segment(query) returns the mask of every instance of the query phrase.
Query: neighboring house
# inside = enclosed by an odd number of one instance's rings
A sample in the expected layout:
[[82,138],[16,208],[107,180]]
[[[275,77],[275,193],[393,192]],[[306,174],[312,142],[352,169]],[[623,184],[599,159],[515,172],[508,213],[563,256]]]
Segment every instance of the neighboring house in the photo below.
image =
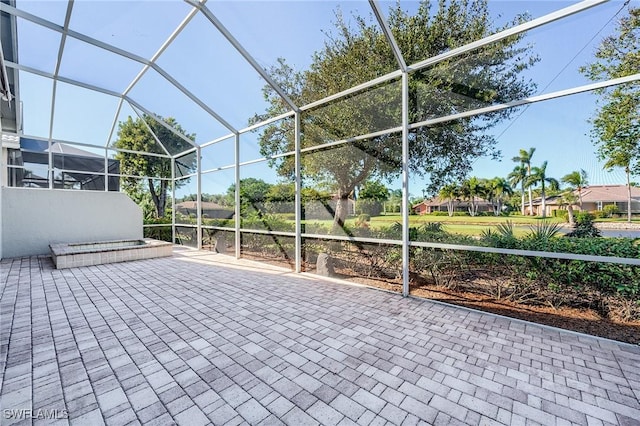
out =
[[[212,219],[230,219],[234,217],[234,209],[212,202],[203,202],[201,204],[202,217]],[[177,203],[175,207],[177,213],[187,216],[193,215],[195,217],[197,214],[197,201],[182,201],[184,202]]]
[[[448,200],[440,197],[434,197],[412,206],[415,213],[419,215],[430,214],[434,212],[448,212]],[[493,207],[489,201],[476,196],[474,200],[477,207],[478,213],[485,212],[493,212]],[[454,211],[459,212],[468,212],[470,204],[469,200],[460,200],[458,199],[453,202]]]
[[50,157],[54,168],[53,181],[53,188],[92,190],[105,191],[105,162],[109,170],[108,187],[109,191],[119,191],[119,177],[120,169],[118,160],[112,159],[105,160],[103,155],[93,153],[64,143],[54,142],[50,145],[48,141],[17,136],[7,137],[3,134],[3,147],[2,154],[7,167],[3,172],[3,180],[8,186],[45,188],[49,187],[48,175]]
[[[626,185],[591,185],[582,189],[582,210],[591,212],[603,210],[604,206],[609,205],[616,205],[621,213],[627,213],[628,201],[628,191]],[[552,216],[554,211],[560,209],[566,209],[566,206],[562,204],[561,197],[556,196],[546,198],[546,216]],[[632,202],[631,203],[631,212],[634,214],[640,214],[640,188],[632,186],[631,191]],[[541,199],[533,200],[534,211],[538,215],[542,215]],[[573,206],[574,210],[579,210],[580,206],[578,200]],[[579,197],[578,191],[574,190],[576,201]]]

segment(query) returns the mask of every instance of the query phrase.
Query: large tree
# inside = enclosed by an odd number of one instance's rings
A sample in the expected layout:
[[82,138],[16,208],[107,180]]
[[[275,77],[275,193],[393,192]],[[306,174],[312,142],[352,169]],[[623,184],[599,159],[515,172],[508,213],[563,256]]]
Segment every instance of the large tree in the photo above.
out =
[[[240,204],[241,214],[244,218],[251,213],[256,213],[261,214],[264,209],[264,204],[267,200],[269,195],[276,195],[271,192],[273,185],[261,179],[251,177],[249,178],[240,179]],[[227,197],[230,201],[235,199],[236,183],[232,183],[227,190]]]
[[[121,177],[121,184],[126,193],[139,203],[149,195],[154,205],[154,214],[156,218],[162,218],[166,215],[167,193],[172,175],[171,168],[171,162],[169,158],[119,151],[115,157],[120,163],[120,172],[130,177]],[[165,153],[154,137],[156,136],[169,153],[176,154],[189,149],[191,145],[161,124],[154,118],[148,115],[134,119],[130,116],[124,121],[119,123],[118,138],[113,144],[114,148],[143,152],[161,154]],[[195,155],[186,155],[176,160],[181,174],[188,174],[195,169],[197,159]],[[190,140],[195,140],[195,134],[189,134],[181,128],[174,118],[159,118]],[[177,186],[184,185],[188,179],[176,181]],[[131,176],[141,176],[145,179],[136,178]]]
[[[538,60],[522,42],[522,36],[514,36],[410,74],[409,86],[409,121],[415,122],[524,97],[533,93],[534,85],[519,74]],[[338,10],[334,31],[328,32],[324,47],[314,54],[310,69],[299,73],[281,60],[271,70],[271,75],[297,105],[302,105],[373,79],[398,68],[395,58],[378,25],[370,18],[354,17],[355,25],[349,26]],[[486,0],[453,0],[432,5],[430,1],[422,0],[415,15],[410,15],[397,4],[389,11],[388,22],[406,62],[412,64],[474,41],[499,31],[489,17]],[[481,156],[498,156],[494,137],[485,131],[512,115],[513,110],[505,110],[478,117],[461,119],[442,125],[415,129],[410,132],[410,171],[416,175],[429,177],[428,192],[434,193],[446,183],[461,180],[471,171],[473,161]],[[397,176],[401,169],[401,141],[398,132],[307,153],[302,157],[303,179],[316,183],[333,182],[338,201],[333,224],[344,225],[347,201],[356,187],[366,180]],[[305,148],[396,127],[401,124],[401,84],[396,80],[305,112],[302,116],[302,147]],[[294,150],[293,120],[285,120],[265,127],[260,137],[261,150],[265,157]],[[265,115],[254,117],[255,121],[284,112],[289,108],[268,85],[263,92],[270,105]],[[282,176],[293,177],[295,160],[290,156],[277,158],[273,163]],[[523,17],[516,17],[513,22],[519,22]]]
[[[591,137],[596,146],[599,157],[605,161],[605,168],[622,167],[626,172],[628,198],[627,219],[631,222],[631,191],[630,174],[640,175],[640,83],[634,82],[598,91],[600,97],[597,110],[591,122],[592,126]],[[638,49],[640,42],[640,8],[629,8],[627,15],[619,20],[614,34],[604,38],[595,53],[595,61],[581,68],[581,72],[594,81],[599,81],[631,75],[640,72],[640,55]]]

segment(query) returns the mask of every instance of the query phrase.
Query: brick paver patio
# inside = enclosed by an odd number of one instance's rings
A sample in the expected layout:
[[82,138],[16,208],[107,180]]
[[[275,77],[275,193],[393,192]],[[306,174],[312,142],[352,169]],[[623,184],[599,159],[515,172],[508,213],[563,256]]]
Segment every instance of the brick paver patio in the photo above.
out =
[[431,424],[504,424],[509,425],[640,424],[640,348],[379,291],[288,273],[277,269],[200,252],[177,249],[173,258],[167,258],[55,271],[49,258],[10,259],[1,261],[1,424],[51,424],[51,417],[59,417],[59,424],[242,424],[338,425]]

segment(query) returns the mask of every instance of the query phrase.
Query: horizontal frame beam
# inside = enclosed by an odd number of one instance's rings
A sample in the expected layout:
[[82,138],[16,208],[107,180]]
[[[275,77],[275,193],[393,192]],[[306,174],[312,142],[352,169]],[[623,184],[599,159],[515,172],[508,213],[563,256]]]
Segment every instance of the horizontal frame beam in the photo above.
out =
[[559,98],[619,85],[636,81],[640,81],[640,73],[633,75],[571,88],[518,100],[463,112],[410,124],[409,128],[412,129],[431,126],[448,122],[463,118],[473,117],[502,110],[531,104]]
[[191,0],[185,0],[187,3],[199,8],[201,12],[211,23],[240,54],[254,69],[278,94],[295,112],[298,108],[288,95],[257,62],[252,56],[241,44],[212,12],[202,3]]

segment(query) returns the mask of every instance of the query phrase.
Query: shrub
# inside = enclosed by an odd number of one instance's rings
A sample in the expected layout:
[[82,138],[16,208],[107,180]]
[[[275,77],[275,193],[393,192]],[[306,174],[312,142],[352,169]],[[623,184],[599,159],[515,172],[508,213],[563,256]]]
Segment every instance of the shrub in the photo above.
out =
[[231,227],[230,228],[234,227],[235,222],[234,219],[203,219],[202,222],[203,225],[208,226]]
[[448,212],[444,211],[434,211],[429,214],[432,216],[448,216]]
[[563,219],[566,221],[568,221],[568,211],[563,209],[556,209],[558,210],[553,210],[553,216],[556,217]]
[[143,233],[144,238],[152,238],[158,240],[172,242],[172,228],[170,224],[169,225],[160,227],[147,227],[143,228],[144,232]]
[[309,222],[301,224],[302,232],[304,233],[325,235],[330,234],[331,225],[324,224],[319,222]]
[[422,231],[428,233],[440,233],[445,231],[441,222],[428,222],[423,225],[420,229]]
[[356,227],[363,228],[367,228],[369,227],[370,215],[366,214],[360,214],[356,220],[355,225]]
[[595,227],[594,222],[594,217],[591,213],[587,212],[578,212],[575,217],[575,223],[574,227],[572,231],[565,236],[569,237],[584,238],[597,237],[601,236],[599,229]]
[[620,211],[617,205],[614,204],[603,206],[603,210],[602,210],[605,215],[605,217],[611,218],[620,214]]
[[241,227],[247,229],[261,229],[275,231],[286,231],[291,232],[295,231],[295,224],[283,219],[277,215],[252,213],[247,217],[243,217],[241,221]]
[[371,220],[371,215],[362,213],[358,216],[357,220],[363,222],[367,222]]
[[525,237],[538,242],[546,242],[550,239],[556,237],[560,231],[560,226],[558,223],[546,221],[542,221],[530,226],[530,233]]
[[518,242],[514,232],[513,222],[509,220],[496,226],[496,230],[490,230],[492,229],[485,230],[481,233],[480,240],[483,244],[494,247],[501,248],[517,248]]

